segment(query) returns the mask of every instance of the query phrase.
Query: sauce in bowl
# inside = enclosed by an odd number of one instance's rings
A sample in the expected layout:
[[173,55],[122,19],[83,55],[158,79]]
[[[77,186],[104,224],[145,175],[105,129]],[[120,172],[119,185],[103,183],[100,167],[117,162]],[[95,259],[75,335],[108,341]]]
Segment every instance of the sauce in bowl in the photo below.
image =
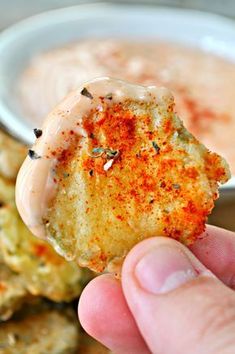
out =
[[147,85],[167,86],[173,93],[176,100],[176,111],[183,120],[187,128],[201,141],[212,150],[216,151],[224,156],[229,163],[233,174],[235,174],[235,148],[234,144],[235,124],[234,104],[235,100],[235,64],[217,56],[200,50],[164,42],[134,42],[119,40],[91,40],[87,39],[71,45],[46,52],[35,57],[23,73],[18,83],[18,92],[24,113],[28,120],[33,120],[35,125],[40,126],[45,116],[68,92],[80,86],[85,82],[100,76],[109,76]]

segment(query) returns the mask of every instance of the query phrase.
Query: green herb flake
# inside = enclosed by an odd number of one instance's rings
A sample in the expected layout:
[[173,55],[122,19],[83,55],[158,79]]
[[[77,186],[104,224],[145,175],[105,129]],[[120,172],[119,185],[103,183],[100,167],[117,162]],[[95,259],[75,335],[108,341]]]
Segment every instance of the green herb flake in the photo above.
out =
[[118,150],[114,150],[106,149],[106,152],[105,150],[108,159],[112,159],[117,157],[119,155],[119,151]]
[[101,147],[97,147],[92,149],[92,153],[97,154],[103,153],[105,150],[105,149]]
[[88,89],[84,87],[81,91],[81,93],[80,91],[81,95],[85,96],[90,99],[93,99],[93,95],[87,90]]
[[179,190],[180,189],[180,185],[178,184],[172,184],[172,186],[174,189]]
[[101,147],[96,147],[92,149],[92,153],[88,153],[89,156],[93,158],[97,158],[102,156],[104,152],[105,149]]
[[29,155],[30,159],[35,160],[35,159],[39,159],[42,157],[38,155],[34,150],[30,149],[28,151],[28,157]]
[[33,131],[36,138],[37,138],[41,137],[43,133],[41,129],[34,128]]
[[108,160],[112,160],[116,159],[119,155],[120,154],[119,150],[113,150],[109,148],[96,147],[92,149],[92,154],[88,154],[90,157],[95,158],[103,157],[107,159]]
[[152,145],[155,150],[158,155],[160,151],[160,148],[155,141],[152,141]]
[[112,100],[113,96],[113,94],[112,93],[108,93],[105,97],[107,99]]

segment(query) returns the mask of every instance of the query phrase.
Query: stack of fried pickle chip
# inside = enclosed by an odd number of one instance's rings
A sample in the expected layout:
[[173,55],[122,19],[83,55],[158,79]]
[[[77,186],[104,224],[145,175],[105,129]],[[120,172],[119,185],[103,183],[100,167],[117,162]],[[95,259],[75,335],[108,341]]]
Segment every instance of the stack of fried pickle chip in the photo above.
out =
[[108,350],[81,332],[74,308],[74,300],[78,299],[83,287],[93,275],[80,268],[73,262],[68,262],[58,255],[49,244],[34,237],[22,222],[15,205],[15,181],[18,170],[27,153],[27,148],[0,131],[0,354],[16,354],[20,353],[41,354],[55,353],[59,354],[72,353],[101,354],[108,353]]

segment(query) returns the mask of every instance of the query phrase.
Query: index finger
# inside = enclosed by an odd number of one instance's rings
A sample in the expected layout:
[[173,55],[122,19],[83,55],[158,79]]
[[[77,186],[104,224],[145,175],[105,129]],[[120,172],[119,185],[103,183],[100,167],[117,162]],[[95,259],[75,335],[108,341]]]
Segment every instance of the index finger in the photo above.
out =
[[190,249],[201,262],[209,269],[221,280],[227,285],[235,290],[235,233],[215,226],[207,225],[206,231],[202,235],[190,248]]

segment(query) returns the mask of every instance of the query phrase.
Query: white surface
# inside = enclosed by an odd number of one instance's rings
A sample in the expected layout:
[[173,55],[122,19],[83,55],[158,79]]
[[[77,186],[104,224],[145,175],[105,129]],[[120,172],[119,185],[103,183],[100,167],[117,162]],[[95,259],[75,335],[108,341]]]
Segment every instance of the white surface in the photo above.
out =
[[[235,22],[219,16],[198,11],[153,7],[101,4],[83,5],[52,11],[32,17],[13,26],[0,35],[0,113],[1,121],[18,137],[30,144],[34,139],[32,132],[33,127],[26,124],[18,109],[14,95],[14,84],[19,74],[27,64],[32,56],[50,48],[62,45],[80,38],[89,37],[95,37],[156,38],[164,39],[202,48],[229,58],[235,62]],[[235,176],[227,186],[235,188]]]
[[[47,11],[53,9],[70,6],[77,5],[82,3],[93,2],[99,2],[99,0],[40,0],[36,1],[28,0],[12,0],[8,1],[4,0],[0,0],[0,28],[6,27],[26,17],[34,15],[43,11]],[[226,15],[230,17],[235,17],[235,0],[163,0],[116,0],[120,3],[130,3],[134,5],[143,3],[146,4],[167,6],[188,8],[200,10],[213,12]],[[105,1],[110,2],[115,2],[115,0],[107,0]]]

